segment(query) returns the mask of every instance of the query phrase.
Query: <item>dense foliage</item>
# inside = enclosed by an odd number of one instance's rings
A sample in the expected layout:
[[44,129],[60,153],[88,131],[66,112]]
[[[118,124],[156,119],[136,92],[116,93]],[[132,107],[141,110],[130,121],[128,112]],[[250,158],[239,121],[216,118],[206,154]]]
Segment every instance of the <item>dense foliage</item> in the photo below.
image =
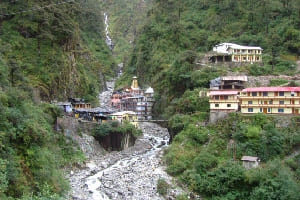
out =
[[[140,81],[149,85],[153,85],[160,96],[156,105],[162,114],[167,104],[174,98],[179,97],[188,89],[192,90],[196,87],[208,87],[208,80],[225,74],[229,71],[241,72],[252,75],[285,74],[293,75],[296,71],[296,64],[292,62],[296,60],[300,50],[300,28],[299,11],[300,5],[299,1],[283,0],[243,0],[239,1],[229,0],[216,0],[212,1],[202,0],[154,0],[154,5],[147,13],[148,18],[144,25],[139,31],[132,54],[123,77],[123,82],[134,74],[138,76]],[[264,65],[250,65],[233,69],[220,65],[216,67],[208,67],[198,64],[203,58],[205,53],[212,50],[213,46],[222,42],[232,42],[244,45],[261,46],[264,50]]]
[[[299,175],[299,166],[296,162],[300,155],[288,157],[295,148],[299,147],[300,143],[299,125],[294,123],[288,128],[281,128],[275,127],[276,117],[268,116],[261,114],[250,117],[244,117],[236,114],[232,114],[229,119],[220,122],[216,124],[210,124],[204,128],[201,124],[201,119],[199,115],[177,115],[172,116],[169,122],[169,126],[172,131],[177,134],[172,143],[166,152],[165,158],[168,173],[177,177],[192,190],[210,199],[298,199],[300,190]],[[253,169],[248,171],[241,165],[240,159],[243,155],[259,157],[263,163],[260,168]],[[279,161],[278,159],[284,159],[284,162]],[[293,120],[299,120],[296,116]]]
[[139,129],[138,129],[133,125],[127,122],[122,123],[122,124],[117,121],[113,121],[112,123],[103,123],[98,125],[93,131],[92,135],[99,141],[100,141],[104,138],[103,137],[113,134],[123,133],[123,134],[127,133],[131,134],[135,137],[142,135],[142,131]]
[[[43,100],[65,99],[68,97],[83,97],[89,101],[96,103],[96,96],[104,85],[104,75],[113,77],[115,73],[114,69],[115,65],[110,51],[103,40],[104,36],[103,15],[101,14],[99,5],[97,0],[82,1],[71,3],[56,5],[37,10],[2,17],[0,21],[0,46],[3,58],[8,65],[9,79],[13,86],[25,85],[36,89]],[[51,5],[58,2],[53,0],[43,1],[36,0],[32,1],[1,1],[0,6],[4,12],[11,13],[25,10],[29,10],[43,6]]]
[[119,62],[127,63],[136,38],[141,25],[143,24],[146,19],[146,14],[148,9],[152,7],[152,0],[100,0],[102,6],[104,11],[108,13],[109,33],[114,45],[113,51],[115,56],[116,62],[121,63]]
[[[61,167],[77,162],[81,162],[84,158],[77,144],[74,144],[72,139],[54,131],[56,119],[60,114],[56,107],[43,102],[53,100],[64,100],[68,97],[82,97],[95,105],[98,103],[97,96],[104,85],[105,77],[113,77],[115,73],[115,66],[111,52],[106,45],[103,39],[103,17],[97,0],[81,1],[56,5],[59,1],[55,0],[11,1],[5,0],[0,3],[0,13],[16,13],[22,11],[28,11],[22,13],[0,16],[0,162],[0,199],[63,199],[69,188],[69,183],[65,179]],[[29,11],[47,5],[51,6],[33,11]]]
[[[38,197],[49,198],[53,196],[59,197],[66,194],[69,188],[68,181],[64,177],[60,168],[66,164],[81,161],[83,158],[77,146],[71,140],[67,140],[63,134],[54,132],[53,128],[56,121],[56,117],[60,114],[59,110],[51,105],[45,104],[36,105],[32,100],[32,92],[21,88],[5,86],[2,85],[0,92],[0,199],[6,199],[6,197],[39,199]],[[1,69],[4,66],[0,65]]]

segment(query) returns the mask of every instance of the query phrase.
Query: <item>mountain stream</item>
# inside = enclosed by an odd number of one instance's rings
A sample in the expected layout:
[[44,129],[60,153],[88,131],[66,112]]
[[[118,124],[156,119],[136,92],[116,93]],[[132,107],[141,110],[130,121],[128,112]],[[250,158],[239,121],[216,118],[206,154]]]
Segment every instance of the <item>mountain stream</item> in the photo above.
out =
[[[139,124],[138,128],[142,130],[143,134],[136,140],[134,145],[121,151],[106,152],[100,148],[87,148],[92,144],[96,142],[93,137],[89,136],[81,138],[80,143],[81,148],[88,157],[86,162],[78,167],[67,170],[67,177],[70,181],[71,189],[68,199],[79,200],[107,200],[111,199],[116,200],[159,200],[164,198],[158,194],[156,188],[158,179],[162,178],[172,185],[172,178],[165,171],[165,167],[161,161],[163,149],[167,147],[169,139],[169,134],[167,129],[153,123],[144,122]],[[106,82],[107,89],[98,95],[101,108],[109,108],[110,99],[114,89],[116,79]],[[113,45],[112,41],[109,36],[108,25],[108,14],[104,13],[105,22],[106,42],[112,51]],[[175,199],[176,194],[183,194],[182,190],[175,187],[171,187],[168,199]],[[118,65],[118,79],[122,73],[123,62]],[[84,142],[85,138],[88,138],[88,141]]]
[[[74,168],[68,172],[67,178],[70,180],[71,190],[69,199],[78,200],[105,200],[112,199],[121,200],[125,199],[140,200],[154,200],[165,199],[157,193],[156,185],[159,178],[162,178],[171,183],[172,178],[164,171],[165,167],[161,161],[163,149],[167,146],[169,138],[168,130],[154,123],[143,122],[138,124],[143,133],[143,136],[141,136],[136,140],[135,145],[121,151],[105,152],[84,152],[91,155],[86,162],[80,167]],[[114,81],[107,83],[108,87],[108,91],[102,92],[99,96],[99,100],[108,99],[113,89]],[[171,191],[174,195],[183,193],[180,189],[172,188]]]

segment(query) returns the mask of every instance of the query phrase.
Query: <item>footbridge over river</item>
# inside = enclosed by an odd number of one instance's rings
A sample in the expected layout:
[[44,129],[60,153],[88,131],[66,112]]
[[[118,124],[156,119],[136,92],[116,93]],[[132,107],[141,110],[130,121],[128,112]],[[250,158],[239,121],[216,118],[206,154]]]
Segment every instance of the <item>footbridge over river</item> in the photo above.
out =
[[168,125],[169,120],[155,119],[142,119],[138,120],[134,120],[134,122],[146,122],[159,124],[161,126],[166,128]]

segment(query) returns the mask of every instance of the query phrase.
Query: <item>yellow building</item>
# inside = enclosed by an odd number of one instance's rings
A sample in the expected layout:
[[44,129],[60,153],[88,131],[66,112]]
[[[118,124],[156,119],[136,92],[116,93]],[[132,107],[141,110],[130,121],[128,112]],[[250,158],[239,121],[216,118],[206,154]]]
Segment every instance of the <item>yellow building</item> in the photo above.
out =
[[122,123],[123,121],[127,121],[134,125],[136,128],[138,124],[137,119],[138,121],[138,117],[136,113],[132,111],[124,111],[120,112],[114,113],[110,115],[112,120],[117,120]]
[[241,105],[241,112],[244,114],[262,113],[269,114],[292,114],[299,115],[300,107],[300,87],[258,87],[256,88],[247,88],[243,90],[240,95]]
[[250,63],[257,62],[262,62],[262,53],[263,49],[261,47],[253,46],[243,46],[238,44],[232,43],[223,43],[216,45],[213,49],[214,55],[209,59],[214,62],[230,62],[228,61],[235,62],[252,62]]
[[213,111],[234,112],[239,110],[239,99],[238,97],[239,91],[210,91],[209,96],[210,110]]

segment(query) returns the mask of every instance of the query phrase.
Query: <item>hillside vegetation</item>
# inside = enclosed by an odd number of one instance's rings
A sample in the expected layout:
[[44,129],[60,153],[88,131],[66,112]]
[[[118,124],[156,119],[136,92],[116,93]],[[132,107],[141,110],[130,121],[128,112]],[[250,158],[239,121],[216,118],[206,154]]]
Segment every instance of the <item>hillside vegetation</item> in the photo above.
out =
[[[286,74],[293,74],[297,71],[296,64],[291,61],[296,59],[300,52],[300,22],[299,13],[300,5],[299,1],[279,0],[243,0],[239,1],[227,0],[216,0],[212,1],[202,0],[157,0],[153,2],[154,6],[148,11],[146,24],[139,31],[138,38],[136,39],[134,49],[126,68],[125,75],[120,81],[120,84],[126,84],[132,75],[137,75],[142,83],[153,85],[162,97],[157,99],[162,104],[157,104],[161,113],[164,111],[160,109],[167,107],[167,103],[176,97],[180,96],[188,89],[192,90],[198,87],[208,87],[209,80],[218,76],[226,74],[228,69],[220,66],[214,67],[204,67],[195,63],[195,60],[200,58],[215,45],[222,42],[232,42],[244,45],[250,45],[261,46],[264,50],[264,65],[251,65],[236,69],[237,73],[240,70],[251,75]],[[284,60],[281,58],[288,58],[291,60]]]
[[29,1],[11,1],[7,0],[0,3],[1,12],[10,13],[24,11],[28,12],[5,16],[0,18],[0,199],[37,199],[63,199],[70,187],[61,170],[64,166],[83,161],[84,157],[81,152],[78,145],[74,143],[72,139],[54,131],[57,116],[61,114],[57,108],[45,102],[52,100],[65,100],[69,97],[82,97],[94,105],[98,104],[97,96],[104,86],[105,78],[115,77],[115,64],[111,52],[107,47],[103,39],[104,35],[103,15],[97,0],[80,1],[52,6],[34,11],[29,10],[53,4],[61,1],[53,0],[41,1],[37,0]]
[[[1,39],[0,39],[2,58],[8,64],[9,78],[12,86],[26,85],[37,90],[40,94],[42,100],[66,99],[68,97],[83,97],[90,101],[96,100],[96,96],[102,89],[101,77],[107,76],[108,78],[115,76],[115,64],[111,53],[104,41],[104,33],[103,16],[97,0],[90,1],[81,1],[51,6],[40,10],[5,16],[1,20]],[[10,13],[51,5],[59,1],[31,1],[1,2],[1,6],[5,12]]]
[[113,50],[116,62],[121,63],[119,62],[127,63],[136,40],[138,34],[138,30],[141,28],[145,21],[147,16],[147,12],[152,6],[152,0],[112,0],[114,1],[101,0],[101,5],[104,11],[108,13],[109,27],[109,32],[114,44]]
[[[250,117],[245,117],[234,113],[227,119],[216,124],[207,125],[209,108],[208,98],[199,98],[199,91],[208,89],[210,80],[230,72],[247,74],[256,76],[265,75],[292,75],[299,72],[294,61],[299,60],[300,46],[300,22],[299,18],[300,2],[285,0],[243,0],[239,1],[227,0],[155,0],[152,7],[147,11],[147,19],[138,33],[133,51],[125,70],[125,75],[118,81],[119,86],[128,84],[132,75],[137,75],[141,84],[154,86],[156,94],[156,102],[154,110],[156,117],[162,117],[169,118],[169,130],[172,137],[172,143],[166,151],[165,158],[168,173],[176,177],[181,185],[196,193],[205,199],[248,199],[299,199],[299,155],[293,156],[295,149],[299,148],[300,140],[298,118],[293,118],[291,125],[287,128],[279,128],[274,117],[269,117],[263,114]],[[215,65],[211,64],[205,65],[199,64],[205,53],[212,50],[213,46],[222,42],[231,42],[243,45],[260,46],[264,49],[263,63],[230,68],[221,64]],[[259,157],[262,162],[259,168],[247,170],[242,166],[240,160],[243,155]],[[275,85],[281,84],[273,81]]]

